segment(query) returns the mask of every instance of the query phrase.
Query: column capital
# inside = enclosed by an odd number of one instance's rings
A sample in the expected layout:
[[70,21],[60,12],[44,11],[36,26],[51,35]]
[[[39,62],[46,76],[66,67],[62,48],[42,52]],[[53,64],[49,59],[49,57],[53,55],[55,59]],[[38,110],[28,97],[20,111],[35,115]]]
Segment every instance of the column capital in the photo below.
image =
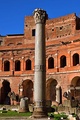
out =
[[48,18],[48,16],[46,12],[47,11],[45,11],[41,9],[35,9],[33,13],[35,22],[36,24],[39,23],[45,23],[47,18]]

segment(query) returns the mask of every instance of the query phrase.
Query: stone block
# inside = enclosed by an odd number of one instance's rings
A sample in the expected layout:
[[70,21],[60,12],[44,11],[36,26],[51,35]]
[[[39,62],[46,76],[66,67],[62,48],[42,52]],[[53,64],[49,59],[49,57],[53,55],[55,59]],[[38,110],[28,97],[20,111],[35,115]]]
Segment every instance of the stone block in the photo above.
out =
[[58,111],[60,112],[64,112],[65,110],[65,106],[58,106]]
[[76,100],[72,100],[71,103],[71,107],[77,107],[78,105],[78,101]]
[[33,112],[34,110],[34,105],[33,104],[29,104],[29,112]]
[[71,101],[69,100],[64,100],[63,105],[64,106],[70,107],[71,105]]
[[75,108],[71,108],[73,107],[69,108],[70,112],[70,114],[75,113],[76,114],[77,113],[77,109]]

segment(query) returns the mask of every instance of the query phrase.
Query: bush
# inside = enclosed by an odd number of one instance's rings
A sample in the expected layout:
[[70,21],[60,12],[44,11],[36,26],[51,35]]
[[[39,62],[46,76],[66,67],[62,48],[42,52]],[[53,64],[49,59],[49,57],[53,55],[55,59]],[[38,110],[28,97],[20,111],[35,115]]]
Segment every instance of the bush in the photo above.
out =
[[48,113],[48,116],[54,118],[54,120],[60,120],[61,118],[66,119],[67,119],[68,116],[66,114],[62,113],[60,114]]
[[55,106],[51,106],[51,107],[53,111],[51,112],[53,112],[57,111],[58,107],[54,105]]

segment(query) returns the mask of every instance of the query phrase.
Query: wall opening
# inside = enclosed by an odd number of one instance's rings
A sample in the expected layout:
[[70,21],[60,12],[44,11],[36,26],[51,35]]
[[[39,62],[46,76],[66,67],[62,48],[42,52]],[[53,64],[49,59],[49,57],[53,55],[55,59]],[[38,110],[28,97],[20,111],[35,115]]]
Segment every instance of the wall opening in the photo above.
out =
[[17,60],[15,62],[15,71],[20,71],[20,62],[21,61]]
[[27,60],[26,61],[26,70],[31,70],[31,60],[29,59]]
[[10,63],[7,59],[5,62],[4,60],[4,71],[10,71]]
[[56,101],[56,91],[57,81],[53,79],[49,79],[47,82],[47,84],[46,88],[47,86],[46,91],[47,95],[46,98],[47,100]]
[[70,88],[72,96],[76,99],[79,100],[80,103],[80,77],[79,76],[75,76],[72,80],[71,83]]
[[75,65],[79,64],[79,54],[75,53],[73,56],[73,66],[77,66]]
[[48,60],[48,69],[50,69],[54,68],[54,60],[51,56]]
[[62,68],[66,66],[66,55],[65,57],[64,55],[60,57],[60,67]]
[[11,92],[10,83],[6,80],[5,79],[2,83],[1,92],[1,104],[11,105],[10,104],[10,99],[8,95],[9,92]]
[[22,84],[23,88],[23,95],[24,97],[28,97],[30,103],[33,103],[33,82],[30,80],[25,80],[25,82],[24,80]]
[[35,29],[32,29],[32,36],[35,36]]

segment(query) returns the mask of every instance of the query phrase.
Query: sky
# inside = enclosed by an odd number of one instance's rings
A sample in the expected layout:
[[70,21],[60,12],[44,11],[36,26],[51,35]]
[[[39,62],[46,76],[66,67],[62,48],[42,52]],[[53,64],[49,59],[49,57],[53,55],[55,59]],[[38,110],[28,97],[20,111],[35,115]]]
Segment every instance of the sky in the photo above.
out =
[[24,34],[24,20],[25,16],[28,16],[33,15],[33,11],[37,8],[40,8],[46,11],[47,13],[49,18],[55,18],[63,16],[74,13],[76,13],[76,15],[80,17],[80,0],[0,0],[0,35],[4,36],[8,34]]

